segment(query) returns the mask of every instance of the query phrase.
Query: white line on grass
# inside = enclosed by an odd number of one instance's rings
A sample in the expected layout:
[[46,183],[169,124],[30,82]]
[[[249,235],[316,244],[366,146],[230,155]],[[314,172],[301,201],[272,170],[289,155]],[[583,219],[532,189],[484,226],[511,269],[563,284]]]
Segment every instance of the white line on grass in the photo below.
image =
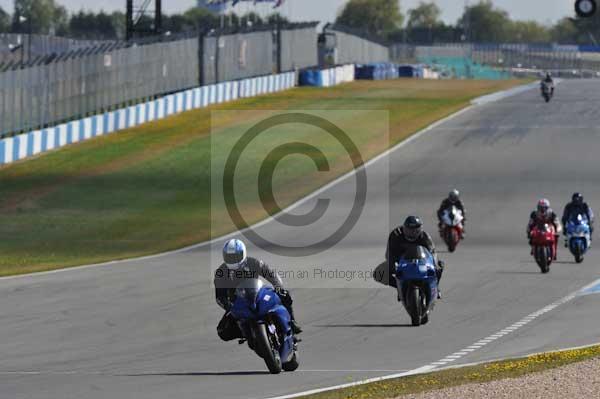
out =
[[[142,257],[111,261],[48,271],[12,276],[0,277],[0,281],[21,278],[42,276],[52,274],[83,270],[96,267],[122,264],[128,262],[132,263],[156,259],[176,254],[187,252],[238,236],[244,232],[249,230],[258,228],[274,220],[282,214],[289,213],[298,207],[320,194],[343,181],[353,176],[360,168],[350,171],[317,190],[300,199],[293,204],[273,216],[269,217],[254,225],[242,230],[230,233],[214,239],[175,250]],[[366,168],[405,146],[430,131],[436,128],[442,124],[456,118],[478,106],[477,99],[473,99],[471,104],[460,110],[450,115],[435,122],[423,129],[415,133],[398,144],[366,162],[361,168]],[[513,94],[508,91],[497,92],[500,96],[499,99]]]

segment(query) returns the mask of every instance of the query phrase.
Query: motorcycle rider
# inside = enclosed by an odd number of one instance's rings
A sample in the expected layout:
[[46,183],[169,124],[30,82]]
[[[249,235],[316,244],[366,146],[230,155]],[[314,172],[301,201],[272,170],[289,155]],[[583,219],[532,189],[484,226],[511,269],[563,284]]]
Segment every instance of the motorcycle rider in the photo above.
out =
[[[587,217],[590,229],[590,240],[593,233],[593,228],[594,214],[591,208],[584,200],[583,195],[577,192],[572,195],[572,201],[565,206],[561,220],[563,225],[566,226],[567,222],[578,215],[583,215]],[[565,241],[565,246],[568,247],[568,243],[569,242]],[[566,236],[566,230],[562,232]]]
[[547,72],[545,77],[541,82],[541,87],[543,91],[543,88],[544,84],[548,85],[549,88],[550,86],[551,91],[551,95],[553,95],[554,91],[554,82],[553,80],[550,72]]
[[460,194],[457,189],[453,189],[448,195],[441,203],[439,209],[437,210],[438,224],[438,228],[441,230],[443,226],[443,215],[445,210],[450,209],[453,205],[462,212],[463,219],[462,224],[462,234],[461,239],[464,238],[464,230],[466,218],[465,208],[460,198]]
[[555,230],[555,237],[554,260],[556,260],[557,246],[559,235],[562,230],[562,227],[557,215],[550,207],[550,202],[546,199],[540,199],[537,205],[537,209],[530,214],[530,219],[527,228],[527,234],[531,248],[531,255],[533,255],[533,249],[531,233],[532,228],[536,226],[538,223],[545,224],[550,224],[554,226]]
[[[422,221],[417,216],[408,216],[403,225],[394,229],[389,236],[385,256],[387,261],[377,267],[374,274],[375,281],[397,288],[395,276],[395,265],[402,257],[408,248],[416,246],[423,246],[433,255],[438,285],[438,287],[444,270],[444,263],[437,260],[437,256],[434,244],[430,235],[422,229]],[[442,297],[438,288],[438,300]]]
[[248,256],[245,244],[241,240],[233,239],[227,242],[222,251],[224,263],[216,270],[214,279],[216,303],[226,311],[218,325],[217,331],[220,338],[226,342],[238,338],[244,338],[235,318],[229,312],[235,298],[235,289],[244,279],[254,279],[261,277],[272,284],[283,305],[289,312],[291,319],[291,328],[296,335],[303,331],[295,320],[290,293],[286,290],[279,275],[262,261]]

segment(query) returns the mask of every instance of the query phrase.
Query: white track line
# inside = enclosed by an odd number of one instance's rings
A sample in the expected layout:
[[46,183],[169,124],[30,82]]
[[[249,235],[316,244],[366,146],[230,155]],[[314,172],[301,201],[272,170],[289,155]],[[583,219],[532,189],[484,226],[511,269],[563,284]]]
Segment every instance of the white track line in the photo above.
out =
[[480,340],[475,343],[436,362],[429,364],[437,367],[441,361],[441,363],[447,363],[456,361],[469,354],[470,354],[503,337],[510,334],[527,325],[541,316],[571,301],[577,297],[583,292],[590,288],[595,286],[600,283],[600,279],[580,289],[529,315],[508,327],[501,330],[500,331]]
[[[273,216],[267,218],[245,229],[227,234],[223,236],[207,241],[179,249],[158,254],[141,257],[80,266],[43,272],[18,275],[14,276],[0,277],[0,281],[29,277],[43,276],[45,275],[83,270],[96,267],[122,264],[128,262],[139,262],[161,258],[167,256],[188,252],[192,250],[209,246],[217,242],[238,236],[244,232],[249,230],[258,228],[272,221],[282,214],[289,213],[301,205],[334,186],[347,179],[355,175],[358,169],[353,169],[324,186],[299,200]],[[366,168],[405,146],[441,125],[471,110],[477,106],[473,99],[472,104],[446,117],[435,122],[407,138],[393,147],[366,162],[361,168]]]
[[[280,215],[288,213],[313,198],[344,180],[354,176],[358,169],[350,171],[310,194],[302,198],[273,216],[267,218],[260,222],[242,230],[230,233],[214,239],[175,250],[153,255],[80,266],[63,269],[12,276],[0,277],[0,281],[29,277],[42,276],[52,274],[83,270],[96,267],[122,264],[126,262],[138,262],[156,259],[176,254],[188,252],[196,249],[205,247],[224,240],[238,236],[245,231],[258,228],[272,221]],[[478,106],[492,103],[497,101],[528,90],[534,87],[532,84],[528,84],[491,94],[495,96],[493,101],[487,100],[491,95],[484,96],[471,100],[471,104],[460,110],[450,115],[435,122],[423,129],[415,133],[398,144],[366,162],[362,167],[366,168],[415,140],[444,123],[449,121],[469,111]],[[482,102],[483,97],[486,101]]]
[[385,376],[372,378],[354,382],[335,386],[331,387],[315,389],[294,394],[287,395],[274,397],[268,399],[291,399],[329,391],[334,390],[348,388],[360,385],[382,381],[390,379],[398,378],[413,375],[425,373],[431,371],[436,368],[433,366],[425,366],[411,371],[394,374]]
[[[600,279],[580,289],[525,317],[502,331],[512,329],[506,333],[495,333],[473,344],[442,359],[411,371],[362,380],[351,383],[328,387],[315,389],[288,395],[273,397],[268,399],[291,399],[329,391],[336,390],[387,380],[439,370],[440,366],[446,366],[480,349],[502,337],[511,333],[528,324],[543,315],[573,300],[586,290],[600,284]],[[485,360],[485,362],[475,363],[459,366],[462,367],[490,362]],[[578,346],[576,349],[583,348]],[[505,359],[497,359],[497,361]]]

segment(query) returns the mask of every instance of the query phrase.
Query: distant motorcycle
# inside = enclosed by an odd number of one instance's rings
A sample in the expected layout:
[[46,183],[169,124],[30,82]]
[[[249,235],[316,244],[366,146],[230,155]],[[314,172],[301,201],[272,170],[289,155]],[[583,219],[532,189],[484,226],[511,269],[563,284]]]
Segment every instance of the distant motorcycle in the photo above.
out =
[[236,298],[232,306],[231,311],[251,349],[264,360],[271,374],[277,374],[283,371],[293,371],[298,368],[297,351],[297,343],[291,328],[291,318],[287,309],[283,306],[279,297],[272,287],[265,285],[260,279],[248,279],[240,284],[236,290]]
[[549,273],[551,263],[554,259],[556,251],[556,232],[554,226],[545,222],[544,224],[539,224],[533,227],[531,231],[531,241],[533,248],[534,257],[543,274],[544,273]]
[[446,244],[449,252],[454,252],[463,234],[463,222],[464,218],[462,212],[457,207],[453,206],[450,208],[443,211],[442,218],[442,226],[440,232],[441,237]]
[[427,249],[421,246],[414,246],[396,265],[396,271],[395,276],[397,283],[398,297],[403,303],[406,310],[411,318],[412,326],[418,326],[426,324],[429,320],[429,315],[435,304],[438,293],[438,288],[434,257]]
[[542,82],[541,86],[541,90],[542,96],[547,104],[550,101],[553,96],[553,90],[552,86],[548,83],[546,82]]
[[573,255],[577,263],[583,262],[585,254],[589,248],[591,243],[591,238],[589,222],[586,216],[579,214],[577,217],[570,219],[565,226],[567,241],[570,251]]

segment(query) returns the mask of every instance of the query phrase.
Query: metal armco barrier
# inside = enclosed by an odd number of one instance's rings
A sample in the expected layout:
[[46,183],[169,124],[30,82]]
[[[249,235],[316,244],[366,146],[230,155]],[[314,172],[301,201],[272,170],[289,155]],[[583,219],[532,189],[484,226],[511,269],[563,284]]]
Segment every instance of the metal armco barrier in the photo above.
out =
[[66,123],[53,127],[29,132],[0,140],[0,165],[7,164],[38,154],[95,137],[110,134],[118,131],[161,119],[182,112],[228,101],[282,91],[296,86],[296,72],[288,72],[280,74],[264,76],[194,88],[163,97],[159,99]]
[[[89,42],[90,47],[86,47],[84,42],[63,53],[43,54],[24,58],[21,50],[12,55],[17,59],[0,61],[0,137],[44,128],[84,117],[146,102],[165,95],[195,87],[317,66],[317,23],[304,23],[262,27],[249,31],[232,32],[226,31],[195,32],[138,42]],[[43,51],[38,49],[32,45],[32,51]]]

